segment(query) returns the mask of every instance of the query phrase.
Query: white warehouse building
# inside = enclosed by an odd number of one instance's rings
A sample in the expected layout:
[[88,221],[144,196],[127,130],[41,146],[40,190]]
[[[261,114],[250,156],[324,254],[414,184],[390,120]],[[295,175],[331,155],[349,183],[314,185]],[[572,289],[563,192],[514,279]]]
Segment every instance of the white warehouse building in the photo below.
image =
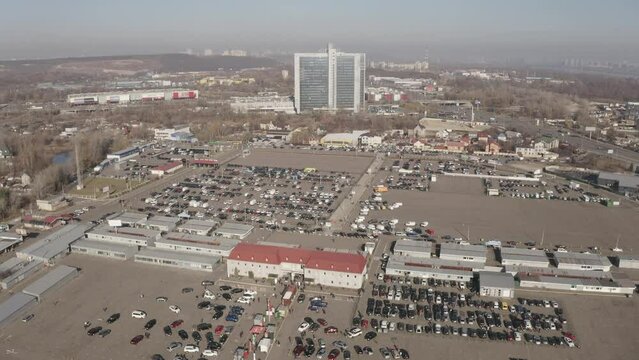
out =
[[555,252],[554,256],[558,269],[583,270],[587,270],[610,271],[612,265],[607,257],[595,254],[589,254],[573,252]]
[[395,242],[393,250],[393,254],[401,256],[420,257],[430,258],[432,250],[432,244],[427,241],[419,241],[407,239],[402,239]]
[[453,243],[442,243],[440,249],[440,259],[450,260],[457,261],[465,261],[478,262],[482,264],[486,262],[486,247],[482,245],[461,245]]
[[501,265],[527,266],[532,267],[549,267],[550,263],[545,251],[541,250],[537,250],[518,248],[501,247],[499,250]]

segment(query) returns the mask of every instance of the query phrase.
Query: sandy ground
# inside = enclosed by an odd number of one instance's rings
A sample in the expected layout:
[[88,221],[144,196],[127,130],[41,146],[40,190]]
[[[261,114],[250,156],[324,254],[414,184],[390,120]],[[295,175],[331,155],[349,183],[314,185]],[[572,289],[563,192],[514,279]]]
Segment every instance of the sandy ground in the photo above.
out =
[[315,153],[303,151],[273,151],[265,149],[254,149],[250,155],[244,158],[240,157],[231,163],[253,166],[265,166],[302,169],[307,168],[315,168],[320,171],[341,171],[362,174],[368,167],[374,158],[369,154],[360,154],[355,157],[355,153],[345,154],[338,154],[321,151]]
[[438,235],[467,236],[470,231],[470,242],[477,242],[481,239],[498,239],[504,241],[512,240],[521,242],[534,241],[539,244],[544,233],[544,247],[550,248],[558,244],[562,244],[573,250],[583,250],[594,245],[604,250],[614,247],[617,237],[620,236],[620,246],[628,253],[639,253],[639,240],[636,235],[639,210],[635,207],[607,208],[597,204],[546,200],[495,198],[484,195],[480,179],[471,179],[438,177],[438,181],[431,184],[431,192],[392,190],[384,194],[383,198],[390,203],[403,202],[403,206],[395,210],[371,211],[367,219],[399,219],[401,224],[409,220],[420,222],[427,220]]

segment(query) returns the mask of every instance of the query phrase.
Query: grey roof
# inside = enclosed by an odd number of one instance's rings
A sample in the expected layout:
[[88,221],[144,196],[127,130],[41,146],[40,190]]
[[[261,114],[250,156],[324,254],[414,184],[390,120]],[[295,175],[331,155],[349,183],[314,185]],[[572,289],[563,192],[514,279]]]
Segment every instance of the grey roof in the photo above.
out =
[[514,277],[511,274],[502,272],[493,272],[483,271],[479,273],[479,280],[480,288],[486,287],[493,288],[505,288],[514,289],[515,285]]
[[84,240],[79,240],[71,244],[72,248],[80,248],[98,250],[117,252],[125,254],[127,258],[137,251],[137,247],[118,244],[100,241]]
[[34,296],[39,297],[46,292],[57,285],[60,282],[66,279],[70,276],[76,275],[78,271],[76,268],[64,265],[59,265],[49,272],[23,289],[23,293]]
[[0,239],[9,240],[20,240],[20,242],[23,238],[22,235],[17,234],[12,232],[6,232],[0,231]]
[[124,224],[137,224],[147,219],[148,217],[146,214],[133,212],[122,212],[122,213],[114,215],[108,218],[108,220],[119,220]]
[[386,272],[398,271],[402,272],[409,271],[414,274],[424,273],[437,274],[457,276],[463,276],[469,278],[473,276],[473,270],[467,270],[448,268],[427,267],[416,264],[411,262],[407,262],[399,261],[391,259],[387,264],[386,268]]
[[17,234],[17,238],[13,239],[9,239],[6,237],[2,237],[2,234],[0,234],[0,252],[1,252],[7,249],[12,246],[22,242],[22,236],[18,235]]
[[102,225],[91,230],[87,232],[88,235],[92,234],[109,236],[122,238],[123,239],[142,240],[146,240],[147,242],[151,242],[161,235],[161,231],[154,230],[142,228],[125,227],[117,228],[112,228],[105,225]]
[[179,218],[166,216],[153,216],[145,220],[138,222],[138,225],[144,226],[148,226],[167,227],[169,231],[175,228],[180,220]]
[[203,247],[220,250],[231,250],[241,241],[237,240],[203,235],[176,232],[172,232],[167,234],[155,243],[166,243],[179,245],[183,246],[187,245],[191,245],[195,247]]
[[461,245],[453,243],[442,243],[440,250],[440,257],[449,256],[469,256],[475,258],[483,258],[485,261],[486,255],[486,247],[482,245]]
[[630,261],[638,261],[639,263],[639,255],[619,255],[617,256],[619,260]]
[[391,255],[388,262],[387,267],[392,263],[395,264],[399,263],[407,265],[425,268],[431,268],[456,269],[461,270],[476,271],[484,269],[485,267],[484,263],[469,261],[461,261],[433,258],[405,256]]
[[619,186],[620,187],[639,188],[639,176],[628,174],[624,174],[605,172],[599,172],[599,179],[617,181]]
[[545,276],[526,276],[522,278],[522,280],[542,283],[557,284],[575,286],[579,285],[586,286],[626,288],[635,289],[635,284],[631,281],[608,279],[586,278],[565,277]]
[[555,276],[593,278],[611,278],[612,276],[609,272],[590,270],[559,269],[554,267],[532,267],[528,266],[506,265],[504,267],[505,271],[512,274],[535,275],[542,275]]
[[183,224],[177,227],[181,230],[198,231],[209,231],[217,225],[217,222],[209,220],[204,220],[192,219],[187,221]]
[[30,305],[34,305],[37,299],[33,296],[22,293],[16,293],[5,301],[0,304],[0,324],[4,323],[12,317],[27,309]]
[[430,255],[432,248],[432,244],[427,241],[419,241],[407,239],[403,239],[396,241],[394,248],[394,253],[403,252],[422,253]]
[[170,260],[185,262],[189,262],[201,264],[209,264],[209,265],[217,263],[220,261],[221,257],[212,255],[204,255],[173,251],[162,250],[154,248],[145,248],[140,251],[134,255],[136,259],[140,257],[146,257],[159,259]]
[[254,227],[251,225],[236,223],[226,222],[215,231],[217,233],[223,233],[235,235],[243,235],[248,233],[252,231]]
[[22,263],[26,263],[29,261],[25,260],[14,257],[0,264],[0,274],[2,274],[8,271],[9,271],[15,267],[20,265]]
[[589,254],[574,252],[555,252],[554,255],[555,258],[559,264],[573,264],[595,266],[605,266],[609,267],[611,264],[607,257],[595,254]]
[[503,264],[504,260],[514,262],[537,262],[546,264],[549,264],[549,260],[546,254],[543,250],[535,250],[520,248],[516,248],[502,247],[500,251],[502,262]]
[[90,230],[90,225],[77,223],[64,226],[60,229],[28,247],[18,251],[18,254],[23,254],[27,256],[48,260],[67,250],[70,244],[83,236],[85,231]]

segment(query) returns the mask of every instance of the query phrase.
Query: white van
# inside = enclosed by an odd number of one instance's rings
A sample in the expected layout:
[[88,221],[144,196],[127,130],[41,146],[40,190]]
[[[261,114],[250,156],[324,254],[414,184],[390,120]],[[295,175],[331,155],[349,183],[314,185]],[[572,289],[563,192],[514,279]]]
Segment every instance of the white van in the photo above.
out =
[[133,318],[142,319],[146,318],[147,313],[141,310],[135,310],[133,311],[132,311],[131,315]]

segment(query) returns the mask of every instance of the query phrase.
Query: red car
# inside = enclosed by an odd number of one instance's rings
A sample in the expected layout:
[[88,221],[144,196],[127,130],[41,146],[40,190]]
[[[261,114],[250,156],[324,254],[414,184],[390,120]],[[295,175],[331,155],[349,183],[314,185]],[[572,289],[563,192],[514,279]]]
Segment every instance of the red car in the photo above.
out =
[[428,229],[427,228],[426,233],[431,236],[435,234],[435,231],[432,229]]
[[339,356],[340,352],[338,349],[334,349],[329,353],[328,358],[328,360],[335,360]]
[[298,358],[305,350],[305,346],[301,345],[297,345],[293,351],[293,354],[295,358]]
[[179,319],[181,320],[177,320],[171,323],[171,327],[173,328],[177,328],[177,327],[181,326],[181,325],[183,322],[183,320]]
[[221,335],[224,331],[224,326],[222,325],[218,325],[215,329],[214,331],[217,336]]
[[143,340],[144,336],[142,335],[138,335],[131,339],[130,344],[136,345],[141,341]]
[[368,328],[369,322],[368,320],[364,319],[362,319],[360,324],[361,328],[366,329]]
[[333,326],[328,326],[330,327],[325,328],[324,332],[326,333],[324,334],[331,334],[338,333],[338,329],[337,328]]
[[577,340],[576,339],[576,338],[572,333],[568,332],[562,332],[562,336],[563,335],[567,338],[571,339],[573,341]]
[[327,326],[327,324],[328,324],[326,320],[322,318],[318,318],[317,320],[317,324],[318,323],[322,326]]

